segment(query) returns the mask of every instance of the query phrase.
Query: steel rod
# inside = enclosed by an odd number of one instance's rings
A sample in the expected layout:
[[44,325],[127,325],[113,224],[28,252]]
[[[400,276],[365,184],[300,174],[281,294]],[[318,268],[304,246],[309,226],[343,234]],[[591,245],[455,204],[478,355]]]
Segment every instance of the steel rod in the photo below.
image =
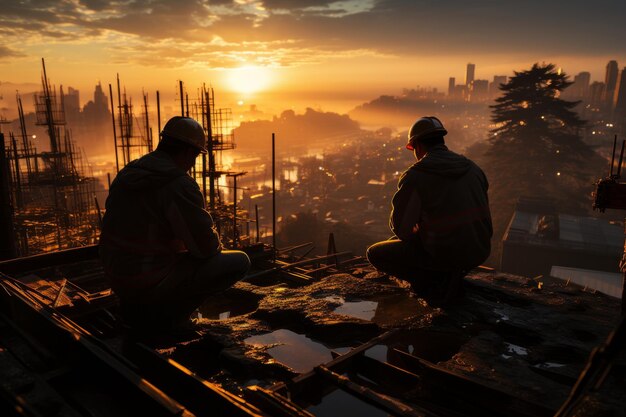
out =
[[[110,101],[113,132],[114,146],[115,154],[116,168],[116,172],[119,172],[119,168],[118,149],[116,132],[115,113],[114,105],[112,87],[110,83],[109,85]],[[109,182],[109,187],[110,185],[110,180]]]
[[608,176],[612,177],[613,175],[613,170],[615,159],[615,155],[617,138],[617,134],[615,134],[614,137],[614,141],[613,145],[611,162],[610,167],[610,175]]
[[273,259],[276,260],[276,188],[275,181],[276,177],[275,168],[275,135],[276,134],[272,133],[272,243]]

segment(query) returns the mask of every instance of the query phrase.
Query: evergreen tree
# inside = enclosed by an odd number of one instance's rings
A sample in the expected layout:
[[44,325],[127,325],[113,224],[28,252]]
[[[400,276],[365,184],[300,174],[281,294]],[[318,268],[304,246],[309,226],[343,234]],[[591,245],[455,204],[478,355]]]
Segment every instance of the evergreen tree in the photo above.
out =
[[488,148],[483,164],[491,184],[490,195],[494,224],[494,251],[492,262],[498,259],[500,251],[499,242],[512,215],[516,201],[522,196],[546,197],[554,199],[559,211],[580,214],[589,213],[594,180],[603,174],[604,159],[582,141],[578,131],[586,124],[573,109],[579,102],[566,101],[559,98],[562,91],[572,84],[564,73],[556,70],[553,64],[534,64],[530,70],[518,72],[508,82],[500,87],[503,93],[492,107],[492,122],[496,125],[491,131]]

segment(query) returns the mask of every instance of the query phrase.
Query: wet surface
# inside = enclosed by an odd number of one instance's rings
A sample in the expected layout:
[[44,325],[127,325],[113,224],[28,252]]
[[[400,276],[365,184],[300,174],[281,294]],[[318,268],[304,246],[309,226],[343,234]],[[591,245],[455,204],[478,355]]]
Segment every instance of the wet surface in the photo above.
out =
[[228,319],[232,317],[239,316],[253,312],[258,308],[259,301],[262,297],[249,292],[239,290],[234,287],[222,293],[212,296],[206,299],[204,303],[198,308],[200,315],[197,317],[213,320],[221,320]]
[[[338,274],[317,280],[306,286],[295,286],[279,282],[273,277],[256,285],[249,282],[239,282],[224,298],[207,301],[203,308],[202,339],[174,346],[167,354],[204,377],[238,393],[254,379],[266,387],[275,382],[286,381],[332,359],[331,351],[341,354],[392,328],[400,330],[392,337],[369,349],[365,356],[397,366],[402,366],[402,352],[406,353],[536,402],[556,407],[565,399],[590,352],[612,327],[619,308],[607,302],[604,296],[587,293],[557,284],[546,283],[539,291],[536,282],[525,278],[496,273],[473,274],[468,277],[468,295],[461,304],[444,309],[433,308],[384,275],[363,270],[358,275]],[[358,404],[345,411],[339,403],[352,401],[352,395],[335,390],[309,409],[317,415],[375,415],[377,411],[366,404],[363,412],[354,412]]]
[[280,329],[269,333],[260,335],[252,336],[244,340],[246,344],[251,345],[256,348],[265,350],[270,356],[280,363],[292,369],[298,373],[303,373],[311,370],[317,365],[328,362],[332,359],[331,351],[326,346],[311,339],[302,334],[298,334],[286,329]]
[[365,300],[357,300],[347,301],[342,297],[336,296],[332,296],[325,298],[329,301],[340,304],[332,311],[336,314],[352,317],[373,322],[383,326],[393,325],[413,317],[429,313],[432,309],[422,300],[411,296],[407,293],[395,294],[374,296]]
[[316,416],[321,417],[352,416],[388,417],[389,413],[374,407],[369,404],[342,390],[338,389],[323,397],[320,403],[309,407],[306,410]]

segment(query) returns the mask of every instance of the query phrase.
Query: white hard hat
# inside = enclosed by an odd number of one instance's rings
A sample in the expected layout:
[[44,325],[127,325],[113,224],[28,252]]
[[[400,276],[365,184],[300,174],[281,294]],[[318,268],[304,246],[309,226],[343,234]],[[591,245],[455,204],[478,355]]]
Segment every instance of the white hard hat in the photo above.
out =
[[207,153],[206,138],[203,127],[198,122],[192,118],[179,116],[174,116],[166,123],[160,135],[164,138],[168,137],[188,144],[200,150],[201,153]]

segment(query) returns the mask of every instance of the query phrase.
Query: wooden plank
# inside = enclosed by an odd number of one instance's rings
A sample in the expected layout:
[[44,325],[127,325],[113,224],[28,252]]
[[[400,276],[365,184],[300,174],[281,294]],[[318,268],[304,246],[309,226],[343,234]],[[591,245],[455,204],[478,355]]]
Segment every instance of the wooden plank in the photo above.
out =
[[519,398],[508,393],[469,378],[465,376],[440,367],[427,361],[394,348],[394,352],[401,362],[400,367],[422,377],[422,381],[432,387],[447,393],[450,398],[458,397],[478,407],[491,415],[515,416],[524,417],[546,417],[554,415],[556,410]]
[[394,398],[380,394],[368,388],[355,383],[348,378],[332,371],[324,366],[315,367],[315,372],[334,384],[362,400],[388,412],[396,416],[403,417],[437,417],[437,414],[431,412],[418,406],[414,405],[409,406]]
[[98,245],[91,245],[83,247],[36,255],[9,260],[0,262],[0,271],[8,274],[21,273],[46,267],[51,267],[64,264],[69,264],[98,258]]
[[125,351],[129,358],[139,369],[142,375],[155,384],[167,394],[179,402],[198,416],[207,416],[222,415],[246,417],[260,417],[265,415],[262,411],[247,403],[243,400],[218,386],[207,381],[195,375],[189,370],[180,364],[170,359],[165,358],[150,348],[140,343],[130,343]]
[[249,386],[244,392],[244,397],[249,401],[270,414],[272,417],[314,417],[312,414],[303,409],[299,406],[276,392],[264,389],[258,386]]

